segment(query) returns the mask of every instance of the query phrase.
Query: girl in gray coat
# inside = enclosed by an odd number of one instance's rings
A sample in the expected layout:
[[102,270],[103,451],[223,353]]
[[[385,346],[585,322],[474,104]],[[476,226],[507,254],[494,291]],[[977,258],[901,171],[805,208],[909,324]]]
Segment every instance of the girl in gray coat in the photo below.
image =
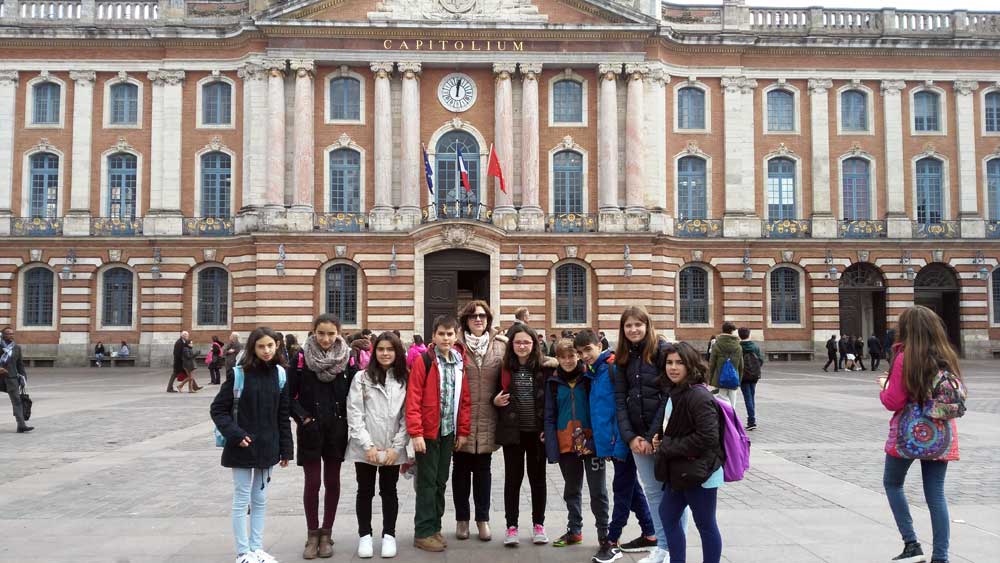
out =
[[372,530],[372,506],[377,475],[383,506],[383,533],[381,545],[381,557],[387,558],[396,556],[395,527],[398,511],[397,483],[400,475],[399,466],[407,462],[406,447],[409,441],[405,420],[406,383],[407,373],[405,353],[401,341],[391,332],[385,331],[374,342],[374,356],[364,371],[358,372],[352,381],[348,397],[347,413],[349,442],[345,460],[355,462],[358,487],[356,509],[360,538],[357,553],[360,558],[372,558],[374,553]]

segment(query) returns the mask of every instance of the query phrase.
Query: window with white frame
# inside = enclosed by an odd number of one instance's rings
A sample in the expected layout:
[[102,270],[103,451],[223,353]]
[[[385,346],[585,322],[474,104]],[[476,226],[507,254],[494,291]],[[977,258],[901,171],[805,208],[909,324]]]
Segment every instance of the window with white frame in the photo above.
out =
[[767,123],[769,132],[791,132],[795,131],[795,96],[793,92],[779,88],[767,91]]
[[677,92],[677,129],[695,129],[697,130],[706,129],[705,105],[705,93],[702,89],[691,86],[681,88]]
[[859,90],[846,90],[841,93],[841,130],[851,132],[863,132],[868,131],[869,126],[868,119],[868,101],[866,92]]
[[914,118],[914,130],[920,132],[937,132],[941,130],[940,113],[940,94],[930,91],[920,91],[913,95],[914,106],[913,110]]
[[583,156],[578,152],[570,150],[563,150],[555,154],[552,161],[553,171],[553,210],[555,214],[583,213]]
[[41,327],[53,325],[54,305],[54,275],[51,270],[41,267],[36,267],[25,272],[23,307],[23,318],[22,325],[28,327]]
[[556,270],[555,275],[556,310],[556,324],[585,324],[587,319],[586,286],[586,271],[583,266],[573,263],[560,265]]
[[342,76],[331,79],[330,86],[329,114],[331,120],[356,121],[361,119],[361,81],[352,77]]
[[1000,158],[995,158],[987,161],[987,218],[991,221],[1000,221]]
[[579,123],[583,121],[583,86],[580,82],[570,79],[563,79],[554,83],[552,90],[553,102],[553,123]]
[[361,157],[358,151],[346,147],[329,152],[330,166],[330,212],[357,213],[361,211],[360,206],[361,191],[360,178]]
[[229,219],[231,210],[231,185],[232,165],[230,156],[222,152],[210,152],[201,156],[201,216],[206,218]]
[[709,322],[708,290],[708,273],[702,268],[692,266],[682,269],[679,274],[678,287],[680,311],[680,322],[688,324],[705,324]]
[[202,85],[201,124],[207,126],[227,126],[232,124],[231,108],[232,104],[232,87],[227,81],[215,80]]
[[203,326],[228,326],[229,276],[227,271],[219,267],[207,267],[198,272],[198,291],[196,296],[197,304],[197,324]]
[[136,216],[137,176],[137,159],[134,155],[127,153],[117,153],[107,157],[108,161],[108,217],[129,221],[134,220]]
[[109,123],[112,125],[133,125],[137,124],[139,111],[139,87],[133,83],[124,82],[111,86],[110,91]]
[[677,190],[678,218],[682,220],[701,219],[708,219],[707,214],[706,163],[705,159],[694,156],[686,156],[677,161]]
[[843,219],[849,221],[866,220],[871,218],[870,170],[869,161],[861,158],[848,158],[842,162]]
[[767,192],[768,214],[768,220],[796,219],[796,185],[796,163],[791,159],[779,157],[768,160],[768,188]]
[[335,264],[326,270],[326,312],[336,315],[344,325],[358,325],[358,309],[357,305],[358,285],[357,269],[347,264]]
[[928,157],[916,162],[916,199],[917,223],[922,224],[936,224],[941,222],[943,218],[943,193],[942,162],[934,158]]
[[55,82],[45,81],[32,85],[33,103],[32,124],[45,125],[52,125],[60,123],[61,86]]
[[43,152],[32,155],[29,162],[30,183],[29,204],[29,218],[54,218],[58,216],[59,162],[59,157],[52,153]]
[[124,267],[116,267],[107,270],[103,273],[102,312],[102,325],[106,327],[128,327],[132,325],[133,294],[133,273]]
[[770,277],[770,293],[771,323],[776,324],[796,324],[800,322],[799,291],[800,277],[799,272],[792,268],[786,267],[781,267],[772,271]]
[[1000,133],[1000,91],[988,92],[984,97],[984,107],[985,131],[989,133]]

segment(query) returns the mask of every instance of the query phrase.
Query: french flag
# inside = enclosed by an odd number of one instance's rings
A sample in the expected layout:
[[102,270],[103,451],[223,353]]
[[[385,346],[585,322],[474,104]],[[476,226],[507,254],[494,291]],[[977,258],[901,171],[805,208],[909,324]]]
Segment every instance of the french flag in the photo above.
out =
[[462,151],[459,146],[457,149],[457,159],[461,183],[467,192],[471,194],[471,186],[469,180],[469,176],[467,167],[463,157]]
[[429,161],[425,145],[422,144],[422,153],[424,166],[425,176],[427,187],[432,196],[434,193],[434,173]]

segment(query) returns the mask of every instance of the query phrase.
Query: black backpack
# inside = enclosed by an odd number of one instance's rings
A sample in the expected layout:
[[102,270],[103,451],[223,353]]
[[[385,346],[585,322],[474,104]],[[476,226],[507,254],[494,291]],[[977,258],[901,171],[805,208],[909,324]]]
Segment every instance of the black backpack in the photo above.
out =
[[743,351],[743,367],[742,382],[747,383],[755,383],[761,379],[761,361],[753,351]]

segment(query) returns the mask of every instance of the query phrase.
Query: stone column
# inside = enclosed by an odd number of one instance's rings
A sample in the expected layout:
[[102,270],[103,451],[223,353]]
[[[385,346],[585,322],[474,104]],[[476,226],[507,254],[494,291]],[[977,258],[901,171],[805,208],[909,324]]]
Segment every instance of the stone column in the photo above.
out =
[[622,64],[602,64],[598,66],[599,84],[598,115],[598,181],[599,231],[623,232],[625,227],[624,216],[618,206],[618,173],[619,153],[617,79],[622,70]]
[[832,212],[831,199],[829,142],[829,103],[828,92],[832,87],[832,79],[809,79],[808,84],[810,96],[812,143],[812,158],[811,162],[813,199],[812,230],[812,238],[837,238],[837,219]]
[[625,64],[625,73],[627,77],[627,88],[625,140],[626,225],[626,231],[639,231],[645,229],[646,212],[644,199],[645,175],[645,148],[642,132],[645,121],[644,101],[644,79],[649,67],[642,63]]
[[644,187],[643,202],[650,215],[650,228],[651,232],[673,234],[673,221],[667,210],[667,161],[666,139],[668,128],[666,106],[666,86],[671,78],[665,71],[662,64],[652,63],[646,76],[645,97],[645,119],[643,133],[645,149]]
[[18,80],[18,72],[13,70],[0,71],[0,236],[10,234],[10,218],[14,215],[12,208],[14,157],[13,149],[16,124],[15,110]]
[[522,231],[544,231],[545,220],[544,213],[539,204],[539,104],[538,100],[539,88],[538,81],[542,68],[542,63],[522,63],[519,65],[522,76],[521,176],[522,188],[522,202],[519,214],[518,229]]
[[[516,63],[493,63],[493,71],[495,75],[495,90],[494,111],[495,123],[494,144],[501,170],[505,174],[506,192],[501,190],[499,179],[493,179],[494,191],[494,205],[493,222],[502,229],[513,231],[517,229],[517,212],[513,205],[513,190],[512,177],[514,143],[513,138],[513,107],[511,74],[516,71]],[[482,173],[487,185],[490,183],[485,168]],[[485,203],[485,197],[481,197],[481,202]]]
[[268,71],[262,62],[247,62],[237,70],[237,76],[243,80],[243,123],[242,180],[242,206],[235,222],[236,232],[248,232],[266,227],[273,216],[268,217],[264,211],[269,183],[268,174],[269,149],[268,144],[269,116]]
[[976,122],[974,110],[974,93],[978,88],[978,81],[956,80],[954,84],[956,107],[956,124],[958,147],[958,165],[959,191],[958,216],[961,226],[961,234],[963,238],[985,238],[985,215],[979,212],[977,182],[976,131]]
[[295,60],[290,64],[295,76],[294,103],[294,161],[293,168],[294,196],[291,208],[288,213],[288,225],[290,230],[308,232],[313,231],[315,169],[314,152],[314,83],[313,79],[314,63],[310,60]]
[[887,207],[886,217],[888,238],[912,238],[912,223],[905,209],[904,196],[904,168],[906,164],[903,159],[903,131],[901,97],[901,92],[905,87],[905,80],[883,80],[880,85],[883,98],[883,110],[885,130],[885,152]]
[[268,60],[266,64],[268,74],[267,85],[268,124],[267,131],[267,183],[264,212],[268,223],[275,223],[283,219],[285,212],[285,120],[286,105],[285,98],[285,60]]
[[371,212],[371,229],[375,231],[389,231],[394,229],[394,212],[392,198],[392,150],[393,138],[390,76],[393,70],[393,62],[372,62],[370,67],[375,76],[374,81],[374,206]]
[[761,218],[756,214],[755,199],[756,190],[754,136],[754,90],[757,85],[756,80],[743,76],[723,76],[721,82],[724,92],[725,202],[723,228],[725,237],[757,238],[761,236]]
[[93,94],[96,71],[70,71],[69,75],[74,84],[73,91],[74,96],[72,122],[72,142],[70,209],[64,219],[63,232],[69,236],[90,236],[90,208],[93,117]]
[[181,184],[183,109],[183,81],[186,73],[181,70],[160,70],[148,72],[148,78],[153,83],[152,100],[152,122],[150,160],[151,181],[150,192],[150,208],[144,220],[143,231],[144,235],[163,236],[177,236],[183,233],[183,217],[180,206],[181,200]]
[[420,224],[421,218],[420,202],[422,161],[420,139],[420,105],[419,74],[421,70],[421,62],[399,62],[396,67],[402,74],[402,105],[400,163],[401,206],[399,211],[401,228],[408,230]]

